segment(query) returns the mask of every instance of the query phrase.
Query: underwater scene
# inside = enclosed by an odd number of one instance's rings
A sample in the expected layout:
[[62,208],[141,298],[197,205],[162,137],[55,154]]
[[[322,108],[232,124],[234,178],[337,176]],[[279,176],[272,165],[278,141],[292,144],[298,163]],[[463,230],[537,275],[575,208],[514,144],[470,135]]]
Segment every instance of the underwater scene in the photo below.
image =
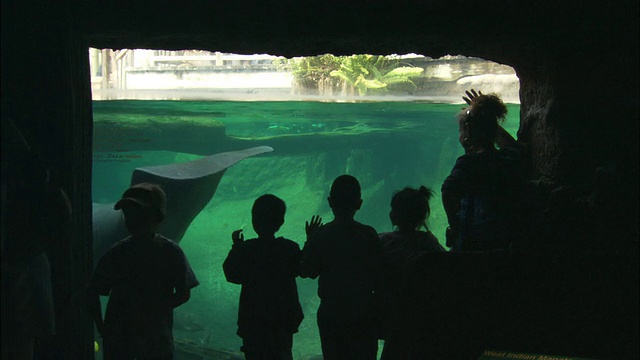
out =
[[[130,185],[135,168],[188,162],[211,155],[262,146],[270,149],[240,159],[224,170],[218,183],[212,184],[213,197],[195,217],[179,242],[201,284],[192,290],[189,302],[174,310],[174,335],[177,344],[176,359],[241,358],[241,340],[236,334],[236,327],[240,286],[226,281],[221,265],[232,246],[231,232],[242,228],[246,239],[257,237],[251,226],[251,207],[258,196],[269,193],[282,198],[287,207],[284,224],[276,235],[291,239],[303,247],[305,240],[305,223],[314,215],[320,215],[325,223],[333,219],[327,200],[330,186],[335,177],[345,173],[355,176],[361,183],[363,203],[355,217],[357,221],[373,226],[379,233],[393,231],[388,215],[392,193],[407,186],[418,187],[423,184],[435,191],[427,226],[444,246],[447,222],[440,195],[440,187],[463,151],[458,141],[457,115],[466,104],[454,104],[411,101],[326,102],[318,101],[190,101],[120,100],[116,101],[94,101],[93,203],[113,204]],[[322,353],[316,320],[319,303],[316,280],[297,278],[300,301],[305,317],[294,339],[293,349],[294,359],[309,359]],[[503,126],[515,138],[518,129],[520,104],[508,104],[508,117]],[[201,191],[206,202],[206,191],[197,188],[196,195]]]

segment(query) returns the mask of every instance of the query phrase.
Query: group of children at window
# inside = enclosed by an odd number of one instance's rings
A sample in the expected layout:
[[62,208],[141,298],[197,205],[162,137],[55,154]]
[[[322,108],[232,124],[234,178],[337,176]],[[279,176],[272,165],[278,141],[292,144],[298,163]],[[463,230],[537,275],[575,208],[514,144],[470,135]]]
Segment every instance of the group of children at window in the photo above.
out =
[[[237,334],[243,339],[242,349],[247,359],[292,359],[293,336],[304,317],[298,298],[296,277],[318,279],[318,296],[322,300],[316,313],[324,359],[376,359],[379,339],[385,339],[382,357],[388,359],[406,359],[406,349],[392,325],[393,309],[398,306],[399,280],[406,265],[423,252],[446,252],[426,226],[433,191],[425,187],[404,189],[394,194],[391,201],[390,220],[396,231],[381,234],[353,218],[362,205],[361,190],[357,178],[343,174],[333,181],[328,200],[335,219],[323,225],[320,216],[314,216],[306,224],[307,239],[302,250],[296,242],[275,235],[285,220],[286,205],[282,199],[270,194],[260,196],[252,207],[252,225],[259,238],[245,240],[241,229],[232,233],[233,245],[223,265],[227,281],[242,285],[239,309]],[[198,282],[184,254],[176,244],[155,233],[155,228],[164,216],[164,197],[161,189],[153,184],[141,184],[128,189],[114,208],[123,210],[126,224],[132,236],[116,244],[98,263],[90,287],[95,298],[94,319],[105,343],[105,359],[150,358],[170,359],[173,354],[171,337],[172,309],[188,300],[190,291]],[[501,249],[505,247],[509,229],[503,225],[511,222],[498,207],[511,210],[504,203],[515,187],[517,157],[505,149],[517,143],[497,124],[506,114],[506,107],[497,96],[478,93],[472,90],[464,99],[470,106],[460,114],[460,142],[465,150],[441,189],[450,227],[447,231],[447,245],[456,251]],[[110,294],[106,324],[100,312],[99,296]],[[143,293],[145,297],[131,297],[130,293]]]
[[383,355],[393,359],[393,336],[386,337],[385,315],[395,299],[396,281],[406,260],[421,251],[445,252],[431,232],[420,231],[430,211],[428,201],[433,193],[425,187],[418,189],[406,188],[393,196],[390,218],[397,231],[378,235],[374,229],[355,220],[354,216],[362,205],[361,190],[357,179],[349,175],[341,175],[333,182],[328,200],[334,216],[334,221],[323,224],[321,218],[315,216],[306,224],[307,240],[302,251],[296,242],[275,235],[285,219],[285,202],[273,195],[263,195],[255,201],[252,211],[253,226],[259,238],[244,241],[239,231],[233,233],[233,246],[223,266],[228,281],[242,285],[237,333],[243,340],[243,349],[246,359],[291,359],[292,339],[303,318],[295,283],[296,276],[318,279],[318,294],[321,300],[317,315],[317,319],[324,359],[376,359],[379,338],[387,338]]

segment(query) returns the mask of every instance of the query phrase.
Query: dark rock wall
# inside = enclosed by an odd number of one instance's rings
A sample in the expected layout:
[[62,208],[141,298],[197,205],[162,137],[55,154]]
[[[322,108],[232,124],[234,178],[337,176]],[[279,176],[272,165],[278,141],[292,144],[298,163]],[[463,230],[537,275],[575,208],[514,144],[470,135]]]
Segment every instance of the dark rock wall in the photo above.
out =
[[[88,57],[83,39],[72,32],[73,21],[67,8],[50,6],[39,3],[7,1],[2,3],[2,132],[8,131],[8,118],[16,124],[42,163],[50,169],[52,183],[60,185],[69,196],[73,210],[72,221],[69,238],[47,246],[55,290],[53,295],[56,308],[57,335],[46,341],[46,353],[53,358],[87,358],[93,354],[92,343],[86,339],[92,334],[92,326],[86,308],[84,290],[91,268],[91,100]],[[3,183],[15,173],[16,169],[4,167],[5,160],[17,167],[29,167],[35,164],[13,162],[21,150],[6,147],[2,144]],[[32,194],[23,194],[23,200],[35,208],[46,205]],[[23,226],[28,227],[38,219],[24,219]],[[3,348],[6,340],[3,333]]]
[[364,53],[383,54],[416,52],[433,58],[448,54],[480,57],[514,67],[520,80],[521,120],[519,140],[530,147],[535,173],[559,184],[570,185],[585,195],[590,190],[595,167],[606,166],[613,170],[620,195],[618,210],[637,241],[638,197],[638,1],[600,2],[569,2],[547,1],[517,2],[504,0],[470,1],[461,0],[299,1],[75,1],[51,2],[2,1],[2,111],[4,132],[6,115],[14,119],[53,170],[54,176],[70,194],[74,208],[71,243],[53,251],[54,273],[57,289],[59,328],[56,347],[67,350],[67,358],[86,358],[90,356],[90,326],[83,310],[85,300],[81,290],[91,267],[90,245],[91,113],[87,47],[119,48],[202,49],[241,53],[266,53],[283,56]]

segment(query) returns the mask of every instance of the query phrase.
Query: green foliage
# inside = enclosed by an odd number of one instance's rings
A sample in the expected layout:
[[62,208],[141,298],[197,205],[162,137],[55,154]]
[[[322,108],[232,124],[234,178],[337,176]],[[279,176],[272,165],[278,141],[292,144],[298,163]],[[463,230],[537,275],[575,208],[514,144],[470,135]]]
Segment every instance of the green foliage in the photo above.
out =
[[348,56],[336,56],[329,54],[317,56],[273,60],[279,70],[291,72],[297,85],[307,89],[317,89],[321,92],[342,89],[357,91],[360,96],[371,94],[383,94],[392,91],[401,91],[412,92],[416,89],[416,85],[410,78],[418,76],[425,70],[410,66],[402,66],[401,59],[388,56],[383,56],[364,54]]
[[[326,82],[331,80],[330,73],[334,70],[339,68],[342,61],[342,57],[337,57],[331,54],[327,54],[318,56],[291,58],[293,59],[278,59],[273,62],[280,71],[291,71],[297,84],[305,88],[318,88],[320,83]],[[331,84],[335,86],[336,84]]]
[[377,56],[365,54],[346,57],[338,70],[332,71],[330,75],[341,79],[358,91],[359,95],[364,96],[371,90],[378,93],[384,93],[388,91],[392,88],[397,90],[406,89],[412,92],[416,87],[411,78],[419,75],[423,72],[423,68],[401,66],[400,59],[393,58],[388,56]]

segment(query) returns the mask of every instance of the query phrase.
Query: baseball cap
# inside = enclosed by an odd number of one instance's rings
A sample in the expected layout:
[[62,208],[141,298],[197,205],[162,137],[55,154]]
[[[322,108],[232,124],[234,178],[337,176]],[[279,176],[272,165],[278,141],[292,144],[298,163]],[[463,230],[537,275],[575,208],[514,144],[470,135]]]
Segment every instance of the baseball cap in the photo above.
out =
[[132,186],[124,192],[121,199],[114,205],[114,210],[121,210],[126,202],[132,202],[144,206],[151,206],[157,209],[160,216],[160,221],[164,220],[166,213],[166,196],[160,185],[149,183],[141,183]]

